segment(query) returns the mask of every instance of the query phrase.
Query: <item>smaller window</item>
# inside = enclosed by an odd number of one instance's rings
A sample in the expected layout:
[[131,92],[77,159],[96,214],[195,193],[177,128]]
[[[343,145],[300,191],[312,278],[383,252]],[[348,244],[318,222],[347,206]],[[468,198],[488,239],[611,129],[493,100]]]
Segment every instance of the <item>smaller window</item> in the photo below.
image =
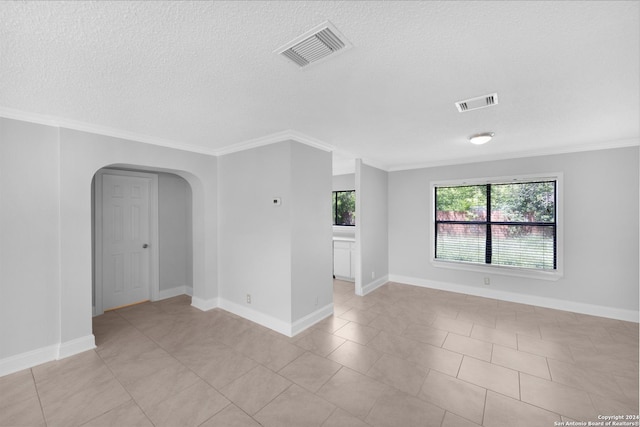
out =
[[333,225],[338,226],[355,226],[355,221],[356,217],[355,212],[355,190],[349,191],[334,191],[332,195],[333,217]]

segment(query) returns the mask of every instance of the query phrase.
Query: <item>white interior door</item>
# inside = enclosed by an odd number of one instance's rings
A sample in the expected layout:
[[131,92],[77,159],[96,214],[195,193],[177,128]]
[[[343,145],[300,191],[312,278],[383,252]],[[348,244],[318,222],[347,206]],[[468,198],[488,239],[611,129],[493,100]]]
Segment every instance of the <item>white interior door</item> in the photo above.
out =
[[139,176],[130,176],[105,172],[102,176],[102,281],[102,300],[103,310],[119,307],[150,299],[150,262],[151,258],[150,239],[150,230],[151,178]]

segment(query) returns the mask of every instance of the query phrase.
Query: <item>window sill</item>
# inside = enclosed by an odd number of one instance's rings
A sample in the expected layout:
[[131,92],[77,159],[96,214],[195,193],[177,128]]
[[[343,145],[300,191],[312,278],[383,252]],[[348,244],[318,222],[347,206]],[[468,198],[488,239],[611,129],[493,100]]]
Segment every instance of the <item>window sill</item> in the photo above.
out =
[[534,279],[550,281],[557,281],[563,277],[562,271],[558,269],[553,272],[502,266],[490,265],[481,265],[469,263],[445,261],[433,259],[430,261],[434,267],[456,270],[472,271],[487,274],[493,274],[516,277],[520,277]]

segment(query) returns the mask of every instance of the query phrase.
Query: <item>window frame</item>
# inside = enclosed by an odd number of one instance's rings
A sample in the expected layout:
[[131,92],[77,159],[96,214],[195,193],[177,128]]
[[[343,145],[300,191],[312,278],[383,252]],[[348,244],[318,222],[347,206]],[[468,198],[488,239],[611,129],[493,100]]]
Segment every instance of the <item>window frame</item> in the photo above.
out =
[[[332,219],[333,227],[354,227],[356,226],[355,222],[354,224],[338,224],[336,223],[337,215],[337,193],[354,193],[354,198],[355,196],[356,189],[352,190],[333,190],[332,193],[333,200],[331,205],[335,204],[335,209],[331,209],[333,210],[332,214],[333,220]],[[357,222],[357,218],[353,221]],[[355,208],[354,211],[355,213]]]
[[[563,232],[564,228],[563,219],[563,173],[551,173],[505,176],[438,181],[429,182],[431,199],[429,217],[431,218],[429,238],[430,256],[431,263],[434,267],[483,273],[487,275],[493,274],[556,281],[563,277],[564,257]],[[450,186],[465,186],[535,182],[541,181],[556,181],[556,270],[543,270],[519,267],[489,264],[472,263],[468,262],[438,259],[436,257],[436,188]]]

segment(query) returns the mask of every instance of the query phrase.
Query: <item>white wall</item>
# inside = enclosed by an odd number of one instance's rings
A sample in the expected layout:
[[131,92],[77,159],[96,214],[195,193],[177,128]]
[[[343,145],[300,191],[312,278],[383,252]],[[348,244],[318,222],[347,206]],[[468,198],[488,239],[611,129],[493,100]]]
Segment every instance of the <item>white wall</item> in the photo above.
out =
[[188,180],[193,192],[193,259],[194,305],[205,308],[217,299],[217,161],[214,157],[66,129],[45,126],[0,118],[2,140],[0,145],[2,164],[2,223],[0,289],[2,305],[7,304],[0,312],[0,358],[0,375],[60,357],[64,357],[93,347],[92,322],[91,269],[91,181],[96,171],[110,165],[174,172]]
[[[58,131],[54,128],[0,118],[0,360],[39,348],[45,348],[56,345],[60,340],[60,314],[59,310],[60,298],[60,245],[59,223],[60,219],[59,146],[57,142]],[[51,355],[56,349],[49,349]]]
[[355,173],[351,174],[335,175],[332,178],[332,191],[348,191],[355,190]]
[[389,273],[388,230],[388,202],[389,198],[388,179],[388,173],[384,171],[365,164],[357,159],[356,166],[356,204],[357,218],[356,241],[359,254],[356,261],[356,293],[360,295],[368,293],[387,282]]
[[[393,172],[389,174],[389,253],[391,280],[531,303],[638,321],[639,255],[638,231],[639,165],[638,147],[627,148],[528,158]],[[564,177],[564,230],[558,230],[564,234],[564,277],[557,281],[549,281],[438,268],[430,263],[430,226],[433,219],[430,181],[562,172]],[[483,283],[484,276],[490,276],[491,284],[488,288]]]
[[[290,143],[284,142],[219,157],[219,184],[220,292],[221,304],[231,311],[237,312],[242,309],[243,315],[260,314],[285,324],[291,323],[291,249],[290,220],[291,199],[290,164]],[[272,197],[280,197],[282,202],[281,206],[273,206]],[[246,302],[246,294],[251,294],[251,305]]]
[[[328,202],[331,185],[331,167],[330,154],[313,148],[303,147],[299,143],[287,141],[219,157],[220,301],[221,307],[287,335],[294,333],[293,323],[302,317],[311,316],[316,309],[331,296],[331,275],[330,206]],[[308,296],[302,296],[308,291],[319,297],[319,306],[310,306]],[[282,205],[275,206],[272,200],[278,196]],[[251,304],[247,303],[246,294],[251,294]]]
[[305,145],[294,143],[292,147],[291,165],[292,169],[292,230],[292,319],[294,323],[319,310],[325,309],[318,316],[332,312],[333,291],[332,272],[333,267],[332,252],[331,204],[327,198],[331,193],[331,153],[318,150]]
[[188,288],[187,293],[192,293],[192,275],[191,242],[192,238],[191,221],[191,190],[188,183],[182,178],[174,174],[158,173],[158,202],[159,258],[159,287],[160,291],[175,289]]

